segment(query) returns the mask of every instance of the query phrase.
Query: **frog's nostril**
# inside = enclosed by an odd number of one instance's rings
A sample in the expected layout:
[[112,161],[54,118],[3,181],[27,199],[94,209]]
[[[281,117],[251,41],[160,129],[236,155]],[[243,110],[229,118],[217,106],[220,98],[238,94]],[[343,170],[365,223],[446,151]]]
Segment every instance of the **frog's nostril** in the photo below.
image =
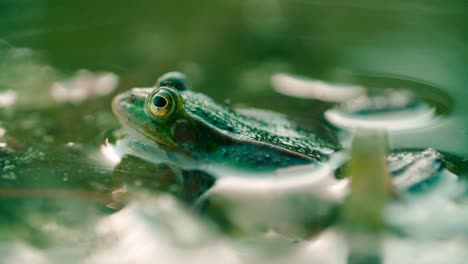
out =
[[131,102],[135,102],[136,96],[134,94],[130,94],[128,97],[128,100]]

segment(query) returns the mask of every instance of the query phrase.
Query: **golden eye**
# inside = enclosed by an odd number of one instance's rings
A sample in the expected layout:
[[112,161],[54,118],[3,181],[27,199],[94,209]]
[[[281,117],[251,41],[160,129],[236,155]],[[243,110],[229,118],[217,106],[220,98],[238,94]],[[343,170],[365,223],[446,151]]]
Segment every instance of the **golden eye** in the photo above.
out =
[[168,91],[164,90],[159,90],[159,91],[155,93],[152,97],[149,102],[149,109],[152,115],[157,118],[163,118],[168,116],[174,111],[176,102],[175,101],[173,97]]

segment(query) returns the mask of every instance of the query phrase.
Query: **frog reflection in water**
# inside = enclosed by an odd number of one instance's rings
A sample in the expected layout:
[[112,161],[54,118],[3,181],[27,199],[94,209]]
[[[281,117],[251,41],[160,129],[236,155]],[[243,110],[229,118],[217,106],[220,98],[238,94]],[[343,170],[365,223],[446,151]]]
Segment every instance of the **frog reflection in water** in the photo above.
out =
[[295,165],[315,163],[326,160],[329,155],[336,151],[338,147],[321,139],[314,135],[298,128],[283,115],[269,111],[249,109],[235,110],[226,105],[219,105],[210,98],[202,94],[189,90],[186,77],[182,73],[172,72],[160,77],[155,88],[136,88],[115,97],[112,104],[113,110],[122,123],[162,148],[172,153],[181,153],[197,160],[221,163],[227,165],[233,165],[243,168],[267,169]]

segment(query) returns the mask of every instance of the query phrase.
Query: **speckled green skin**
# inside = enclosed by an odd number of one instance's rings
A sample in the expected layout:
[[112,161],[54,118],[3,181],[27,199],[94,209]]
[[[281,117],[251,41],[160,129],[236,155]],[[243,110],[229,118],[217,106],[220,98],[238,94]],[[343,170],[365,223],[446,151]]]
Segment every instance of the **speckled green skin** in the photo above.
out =
[[249,168],[264,169],[319,162],[324,160],[338,148],[316,136],[299,129],[283,115],[269,111],[249,109],[235,110],[226,105],[219,105],[205,95],[188,90],[178,90],[174,88],[165,87],[176,99],[177,103],[176,110],[168,118],[161,120],[151,117],[147,110],[148,98],[156,88],[133,89],[114,98],[113,107],[114,112],[124,125],[128,126],[151,141],[156,143],[162,148],[172,152],[182,153],[195,159]]

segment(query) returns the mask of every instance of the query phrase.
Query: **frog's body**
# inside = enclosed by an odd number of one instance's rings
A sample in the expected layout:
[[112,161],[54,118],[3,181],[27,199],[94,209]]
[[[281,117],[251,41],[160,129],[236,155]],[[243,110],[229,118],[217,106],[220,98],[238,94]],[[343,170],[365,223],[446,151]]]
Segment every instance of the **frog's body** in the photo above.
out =
[[283,115],[269,111],[249,109],[235,110],[226,105],[219,105],[210,98],[202,94],[185,89],[185,82],[182,75],[175,76],[171,73],[158,82],[157,88],[135,88],[114,98],[113,109],[115,113],[123,123],[144,136],[150,141],[171,152],[182,153],[196,159],[215,161],[225,164],[234,164],[239,167],[274,168],[301,164],[316,163],[327,159],[330,154],[336,151],[338,147],[298,128]]
[[[136,135],[143,135],[144,144],[156,144],[161,149],[174,153],[178,153],[208,163],[212,162],[224,165],[234,165],[239,168],[269,169],[304,164],[313,164],[327,160],[329,156],[340,148],[319,138],[313,134],[300,129],[283,115],[270,111],[254,109],[233,109],[225,104],[220,105],[205,95],[188,90],[185,75],[178,73],[168,73],[160,78],[155,88],[136,88],[115,97],[113,101],[113,110],[122,123],[132,129]],[[421,182],[436,176],[443,167],[443,159],[437,151],[430,149],[423,152],[410,152],[395,154],[388,157],[389,171],[395,176],[395,180],[408,183],[414,180]],[[416,182],[412,182],[407,188],[413,186]]]
[[[223,165],[234,165],[238,168],[268,169],[301,164],[315,164],[326,160],[331,156],[328,164],[315,170],[306,169],[305,174],[295,172],[287,177],[277,177],[276,173],[258,173],[266,177],[243,177],[240,171],[223,178],[210,174],[220,170],[183,171],[184,199],[195,202],[196,207],[208,214],[213,213],[215,221],[221,219],[223,226],[238,231],[257,232],[260,225],[262,232],[268,227],[285,236],[310,235],[311,230],[320,230],[337,220],[337,212],[342,209],[353,211],[365,213],[368,219],[379,219],[386,198],[395,193],[419,194],[436,190],[443,191],[456,184],[456,176],[445,170],[443,157],[435,150],[397,152],[389,155],[384,165],[386,138],[380,136],[373,144],[362,144],[373,138],[365,134],[353,149],[351,163],[341,167],[343,155],[331,155],[340,148],[298,128],[283,115],[265,110],[244,109],[240,110],[217,104],[207,96],[186,89],[185,76],[171,72],[161,78],[155,88],[135,88],[114,98],[113,110],[122,123],[130,128],[137,137],[144,136],[143,144],[154,144],[171,153],[180,153],[206,163],[212,162]],[[346,172],[345,176],[351,176],[351,182],[330,177],[335,166],[340,167],[334,172],[336,178],[341,170]],[[343,222],[354,223],[354,218],[347,217]],[[145,157],[152,154],[143,149],[144,153],[138,154]],[[348,203],[339,206],[345,197]],[[393,184],[387,184],[391,174]],[[368,204],[372,205],[372,210],[367,210]]]

